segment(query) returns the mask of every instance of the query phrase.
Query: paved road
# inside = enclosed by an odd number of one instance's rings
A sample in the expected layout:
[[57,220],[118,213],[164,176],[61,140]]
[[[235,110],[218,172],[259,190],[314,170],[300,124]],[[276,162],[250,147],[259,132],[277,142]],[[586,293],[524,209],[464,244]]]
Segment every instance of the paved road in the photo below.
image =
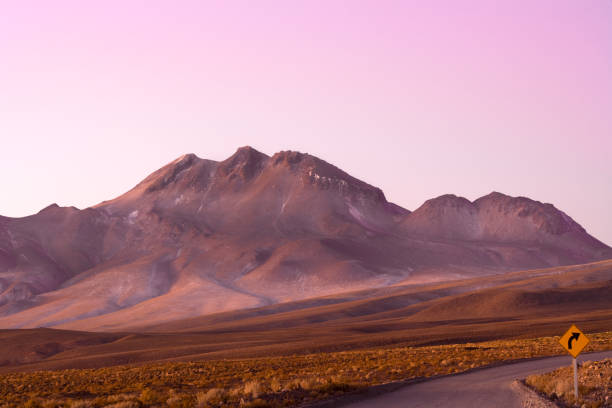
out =
[[[470,373],[446,377],[406,386],[396,391],[345,406],[352,408],[366,408],[381,407],[390,408],[437,407],[470,408],[475,407],[514,408],[521,408],[520,396],[510,386],[515,379],[523,378],[531,374],[550,371],[559,367],[571,365],[571,355],[511,364],[493,368],[474,371]],[[597,360],[612,357],[612,351],[582,354],[578,361]]]

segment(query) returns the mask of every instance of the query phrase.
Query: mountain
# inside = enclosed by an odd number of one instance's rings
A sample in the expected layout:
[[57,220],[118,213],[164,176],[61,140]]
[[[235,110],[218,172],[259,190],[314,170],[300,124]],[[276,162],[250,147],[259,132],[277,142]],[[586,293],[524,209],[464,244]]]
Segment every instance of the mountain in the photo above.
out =
[[522,269],[584,263],[612,257],[612,249],[592,237],[571,218],[550,204],[493,193],[472,202],[449,194],[428,201],[413,213],[387,201],[382,191],[313,156],[293,151],[278,152],[271,157],[245,146],[223,162],[205,160],[191,154],[180,157],[147,177],[130,191],[114,199],[83,210],[52,205],[31,216],[20,218],[0,217],[0,328],[52,327],[94,330],[119,330],[130,326],[161,323],[218,312],[256,307],[375,287],[481,276]]
[[472,202],[464,198],[449,194],[426,201],[423,205],[402,220],[402,228],[407,234],[432,239],[475,241],[494,243],[512,243],[523,246],[534,245],[538,247],[538,256],[545,256],[550,264],[580,263],[582,259],[600,258],[603,253],[609,253],[609,247],[589,235],[583,228],[567,215],[550,204],[546,204],[523,197],[511,197],[495,191]]

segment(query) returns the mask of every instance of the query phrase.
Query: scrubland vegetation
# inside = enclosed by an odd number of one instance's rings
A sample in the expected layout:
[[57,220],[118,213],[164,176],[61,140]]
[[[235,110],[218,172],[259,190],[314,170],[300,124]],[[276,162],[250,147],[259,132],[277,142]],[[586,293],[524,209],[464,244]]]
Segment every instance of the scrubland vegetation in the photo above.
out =
[[[75,369],[58,371],[16,372],[0,376],[0,407],[80,408],[97,407],[129,408],[146,407],[284,407],[295,406],[358,391],[370,386],[394,382],[462,372],[474,368],[512,360],[561,354],[557,336],[544,338],[419,347],[399,347],[252,359],[162,363],[133,366],[118,366],[95,369]],[[606,350],[612,349],[612,332],[589,334],[591,342],[585,351]]]
[[574,395],[573,370],[571,367],[565,367],[545,374],[529,376],[525,381],[525,383],[545,395],[550,399],[556,401],[560,406],[593,408],[608,407],[612,407],[612,358],[596,362],[587,361],[580,365],[578,369],[579,391],[579,398],[577,401]]

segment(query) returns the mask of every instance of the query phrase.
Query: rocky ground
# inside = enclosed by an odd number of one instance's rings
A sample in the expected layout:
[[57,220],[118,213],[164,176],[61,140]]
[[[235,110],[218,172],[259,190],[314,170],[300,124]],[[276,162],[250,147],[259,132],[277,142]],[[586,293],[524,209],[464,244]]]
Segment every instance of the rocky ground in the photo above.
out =
[[573,372],[570,366],[559,369],[546,374],[529,376],[525,381],[527,385],[533,388],[555,402],[558,406],[567,407],[581,407],[589,408],[612,407],[612,359],[607,359],[600,361],[588,361],[579,366],[579,390],[580,398],[576,400],[573,393]]

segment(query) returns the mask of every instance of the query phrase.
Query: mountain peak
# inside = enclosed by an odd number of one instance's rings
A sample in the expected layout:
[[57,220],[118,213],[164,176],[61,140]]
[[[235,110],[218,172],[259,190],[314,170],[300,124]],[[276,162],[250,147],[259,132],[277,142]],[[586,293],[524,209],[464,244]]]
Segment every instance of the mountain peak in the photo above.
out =
[[[554,235],[561,235],[570,232],[582,232],[585,230],[570,217],[550,203],[543,203],[523,196],[515,197],[510,196],[497,192],[493,192],[474,201],[475,205],[491,225],[504,219],[523,220],[539,231]],[[508,226],[500,227],[500,230],[506,230]]]
[[202,160],[192,153],[189,153],[181,156],[165,166],[151,174],[138,185],[146,185],[146,192],[149,193],[162,189],[175,181],[182,172],[188,169],[198,162]]
[[354,177],[337,167],[324,160],[312,155],[295,151],[282,151],[277,153],[272,157],[272,161],[275,166],[282,164],[298,171],[302,176],[304,181],[323,190],[335,190],[348,197],[359,200],[373,200],[379,202],[387,202],[382,190]]
[[238,178],[244,181],[247,181],[253,178],[260,173],[269,158],[266,154],[260,152],[249,146],[244,146],[237,149],[235,153],[227,159],[219,163],[216,173],[218,176],[227,177],[232,180]]
[[406,217],[403,222],[403,226],[404,230],[412,234],[423,236],[429,236],[450,239],[458,239],[469,240],[473,239],[478,235],[477,210],[473,203],[463,197],[460,197],[453,194],[447,194],[428,200],[417,209]]
[[418,234],[448,238],[483,239],[494,241],[531,242],[549,241],[567,233],[585,233],[584,229],[567,215],[550,204],[541,202],[525,197],[515,197],[494,191],[472,202],[462,197],[458,197],[452,194],[443,195],[427,201],[405,219],[404,226],[407,231]]
[[238,148],[234,154],[221,163],[228,162],[246,161],[253,160],[263,160],[269,158],[267,155],[257,150],[250,146],[243,146]]
[[56,203],[52,203],[39,211],[39,214],[53,209],[59,208],[59,205]]
[[480,208],[483,207],[495,207],[507,210],[514,209],[520,207],[527,208],[525,207],[536,208],[548,208],[551,210],[559,211],[550,204],[546,204],[526,197],[520,196],[515,197],[494,191],[475,200],[473,204]]
[[274,154],[271,159],[273,166],[283,166],[291,168],[294,168],[305,160],[310,162],[311,165],[314,165],[315,161],[315,157],[308,154],[295,151],[288,150],[286,151],[280,151]]
[[263,154],[256,149],[249,145],[238,147],[235,153],[236,154],[240,152],[247,152],[252,153]]
[[492,192],[484,196],[480,197],[482,199],[510,199],[515,197],[513,197],[508,195],[497,191],[492,191]]
[[430,207],[473,207],[473,203],[467,199],[463,197],[452,194],[445,194],[426,201],[426,202],[421,206],[425,208]]
[[185,161],[189,161],[190,162],[195,160],[200,159],[196,154],[192,153],[186,153],[176,159],[172,162],[170,163],[177,163]]

